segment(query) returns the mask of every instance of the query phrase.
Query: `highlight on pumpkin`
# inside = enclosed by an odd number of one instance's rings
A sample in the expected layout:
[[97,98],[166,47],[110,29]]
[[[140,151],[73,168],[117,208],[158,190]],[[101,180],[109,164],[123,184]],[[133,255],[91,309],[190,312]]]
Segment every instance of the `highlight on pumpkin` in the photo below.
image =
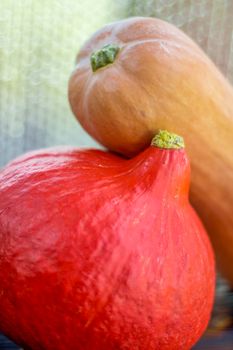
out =
[[154,146],[164,149],[178,149],[185,148],[184,138],[174,133],[172,133],[166,130],[159,130],[158,134],[155,135],[151,142],[151,145]]
[[118,46],[114,44],[109,44],[105,45],[100,49],[92,53],[90,58],[92,70],[94,72],[100,68],[101,68],[113,63],[120,49],[119,46]]

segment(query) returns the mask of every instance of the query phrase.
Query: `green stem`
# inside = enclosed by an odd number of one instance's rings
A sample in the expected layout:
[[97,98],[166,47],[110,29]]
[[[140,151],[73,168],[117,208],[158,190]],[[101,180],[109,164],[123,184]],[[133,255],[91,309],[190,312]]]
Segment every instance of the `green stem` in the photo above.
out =
[[92,70],[94,72],[100,68],[107,66],[108,64],[112,64],[115,60],[118,53],[120,49],[117,45],[111,44],[109,44],[102,47],[102,48],[92,53],[90,58]]
[[158,134],[156,134],[152,140],[151,145],[154,146],[164,149],[177,149],[184,148],[185,146],[184,141],[182,137],[173,133],[171,133],[166,130],[159,130]]

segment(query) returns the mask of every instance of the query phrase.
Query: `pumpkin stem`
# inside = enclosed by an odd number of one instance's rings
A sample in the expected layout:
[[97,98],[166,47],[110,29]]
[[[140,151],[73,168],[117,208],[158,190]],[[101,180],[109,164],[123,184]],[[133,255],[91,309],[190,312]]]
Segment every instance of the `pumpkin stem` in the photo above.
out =
[[164,149],[177,149],[184,148],[185,146],[184,141],[182,137],[176,134],[168,132],[167,130],[159,130],[158,134],[155,135],[151,142],[151,145],[154,146]]
[[117,55],[120,49],[117,45],[111,44],[107,44],[100,49],[92,53],[90,58],[92,70],[94,72],[100,68],[104,67],[109,64],[111,64],[114,62]]

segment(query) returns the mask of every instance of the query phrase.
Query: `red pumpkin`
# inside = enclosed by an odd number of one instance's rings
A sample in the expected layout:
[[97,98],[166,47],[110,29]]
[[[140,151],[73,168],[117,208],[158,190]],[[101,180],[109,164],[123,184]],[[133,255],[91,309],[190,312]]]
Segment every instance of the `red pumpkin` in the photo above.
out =
[[149,148],[131,160],[126,160],[110,153],[98,150],[81,150],[73,148],[49,149],[30,153],[10,163],[0,174],[0,330],[26,348],[37,350],[106,350],[156,350],[188,350],[199,338],[207,326],[213,302],[215,277],[213,253],[206,232],[188,200],[190,169],[185,151],[181,146],[181,139],[161,132]]

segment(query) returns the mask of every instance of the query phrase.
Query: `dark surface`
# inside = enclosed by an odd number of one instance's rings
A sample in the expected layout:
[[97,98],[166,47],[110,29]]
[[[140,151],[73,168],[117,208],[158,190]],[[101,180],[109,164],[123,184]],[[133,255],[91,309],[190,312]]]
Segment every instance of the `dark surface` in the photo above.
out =
[[16,350],[21,349],[13,343],[7,338],[5,337],[1,334],[0,335],[0,349],[3,350],[3,349],[6,350]]

